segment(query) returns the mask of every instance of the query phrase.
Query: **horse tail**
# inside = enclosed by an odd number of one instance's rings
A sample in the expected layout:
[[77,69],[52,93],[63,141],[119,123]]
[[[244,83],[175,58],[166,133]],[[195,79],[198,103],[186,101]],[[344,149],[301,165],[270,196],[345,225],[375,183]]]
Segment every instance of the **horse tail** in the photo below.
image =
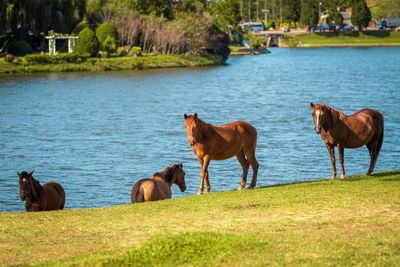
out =
[[383,116],[381,116],[381,123],[382,125],[380,134],[379,139],[377,145],[376,153],[376,157],[378,157],[383,143],[384,131],[384,123]]
[[131,193],[131,199],[132,203],[139,203],[144,202],[144,194],[143,189],[140,185],[142,184],[138,182],[134,186]]

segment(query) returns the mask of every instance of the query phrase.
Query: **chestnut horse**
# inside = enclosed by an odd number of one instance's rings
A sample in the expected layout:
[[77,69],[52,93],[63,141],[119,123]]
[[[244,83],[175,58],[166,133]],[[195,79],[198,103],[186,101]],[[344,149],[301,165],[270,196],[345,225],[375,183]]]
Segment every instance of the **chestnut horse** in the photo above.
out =
[[336,178],[335,154],[334,147],[337,146],[338,148],[341,167],[341,179],[343,179],[345,175],[344,164],[344,148],[357,148],[366,145],[369,151],[371,159],[367,175],[370,175],[374,170],[375,164],[382,146],[384,131],[384,124],[383,115],[376,110],[366,109],[362,109],[351,115],[347,116],[341,111],[328,106],[325,104],[316,104],[310,103],[313,112],[312,113],[317,134],[320,134],[330,154],[333,171],[332,179]]
[[184,180],[185,173],[183,170],[183,164],[177,164],[175,165],[171,165],[166,168],[160,172],[153,174],[152,179],[142,179],[137,182],[133,187],[131,193],[131,199],[132,203],[137,203],[149,201],[153,201],[167,199],[171,199],[172,193],[170,187],[174,184],[178,185],[181,191],[184,192],[186,188],[185,178]]
[[58,183],[54,181],[47,182],[42,186],[38,181],[34,179],[32,175],[33,171],[29,173],[24,171],[21,173],[17,173],[19,177],[20,193],[21,200],[25,202],[25,207],[28,212],[44,211],[57,210],[61,210],[64,208],[65,200],[65,193],[63,187]]
[[224,125],[216,126],[209,124],[198,118],[197,113],[193,115],[188,115],[184,114],[186,131],[189,145],[193,147],[194,152],[198,158],[202,168],[201,175],[201,182],[198,194],[202,194],[204,187],[204,179],[206,183],[206,194],[210,189],[210,184],[209,180],[208,167],[211,160],[224,160],[236,156],[243,169],[242,180],[238,190],[242,189],[246,184],[249,165],[251,165],[253,170],[253,175],[251,183],[248,188],[252,188],[256,187],[258,169],[259,165],[255,157],[255,153],[257,138],[257,131],[250,123],[243,121],[238,121]]

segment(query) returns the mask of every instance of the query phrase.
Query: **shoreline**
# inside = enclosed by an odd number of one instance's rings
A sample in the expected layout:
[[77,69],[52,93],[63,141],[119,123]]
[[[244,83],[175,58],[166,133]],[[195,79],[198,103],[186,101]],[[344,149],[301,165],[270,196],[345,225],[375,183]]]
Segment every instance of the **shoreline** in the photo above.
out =
[[130,70],[134,71],[150,69],[175,68],[212,66],[223,65],[222,59],[218,56],[209,54],[205,55],[182,55],[148,55],[136,57],[132,56],[101,58],[90,58],[81,63],[70,63],[66,62],[50,64],[27,64],[19,58],[17,62],[8,63],[3,60],[5,59],[0,59],[0,75],[17,74],[40,73],[74,72],[98,72],[111,71]]

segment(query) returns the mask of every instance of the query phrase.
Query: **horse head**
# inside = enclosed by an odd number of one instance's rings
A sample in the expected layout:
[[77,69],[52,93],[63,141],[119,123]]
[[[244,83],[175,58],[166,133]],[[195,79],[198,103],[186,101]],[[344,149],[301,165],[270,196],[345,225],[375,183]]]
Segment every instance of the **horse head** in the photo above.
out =
[[328,118],[327,120],[329,110],[325,103],[323,104],[316,104],[310,103],[310,105],[313,110],[312,114],[315,126],[316,133],[319,134],[321,133],[321,129],[328,129]]
[[193,114],[195,115],[188,115],[184,114],[185,121],[185,125],[186,131],[188,138],[188,142],[190,146],[194,146],[196,144],[196,140],[198,140],[198,138],[200,131],[200,124],[201,122],[199,118],[198,120],[197,113]]
[[27,197],[31,196],[30,195],[31,188],[32,182],[32,175],[34,171],[28,173],[24,171],[21,173],[17,172],[17,173],[19,177],[20,193],[20,197],[22,201],[25,201]]
[[183,170],[183,164],[181,163],[179,164],[173,165],[174,167],[173,179],[173,183],[175,183],[180,188],[181,192],[184,192],[186,189],[185,177],[185,173]]

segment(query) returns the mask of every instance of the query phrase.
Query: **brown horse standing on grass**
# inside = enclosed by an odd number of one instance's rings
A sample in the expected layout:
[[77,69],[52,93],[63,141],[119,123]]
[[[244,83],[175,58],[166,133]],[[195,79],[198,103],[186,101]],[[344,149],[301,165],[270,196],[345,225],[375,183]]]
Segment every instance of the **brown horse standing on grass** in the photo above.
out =
[[38,181],[34,179],[32,175],[33,171],[29,173],[24,171],[21,173],[17,172],[19,177],[20,193],[21,200],[25,202],[25,207],[28,212],[44,211],[57,210],[61,210],[64,208],[65,200],[65,193],[63,187],[58,183],[54,181],[47,182],[42,186]]
[[377,158],[380,152],[383,140],[384,130],[384,124],[383,115],[376,110],[366,109],[362,109],[351,115],[347,116],[341,111],[328,106],[325,104],[316,104],[310,103],[313,112],[312,113],[315,125],[315,129],[318,134],[320,134],[330,154],[333,171],[331,179],[335,178],[337,173],[336,171],[334,147],[337,146],[339,153],[341,168],[341,179],[343,179],[345,175],[344,164],[344,148],[357,148],[366,145],[369,151],[371,159],[367,175],[369,175],[373,172]]
[[204,179],[206,183],[206,193],[210,191],[210,186],[208,170],[208,166],[211,160],[224,160],[236,156],[242,167],[243,171],[242,180],[238,190],[242,189],[246,185],[247,175],[250,164],[253,170],[253,175],[251,183],[248,188],[252,188],[256,187],[258,169],[259,165],[255,157],[255,153],[257,138],[257,131],[252,125],[244,121],[238,121],[224,125],[216,126],[209,124],[198,118],[197,113],[193,115],[188,115],[184,114],[186,131],[189,145],[193,146],[193,149],[202,167],[200,188],[197,194],[202,194],[204,187]]
[[177,164],[175,165],[171,165],[166,168],[160,172],[153,174],[152,179],[142,179],[137,182],[133,187],[131,193],[131,199],[132,203],[137,203],[149,201],[153,201],[166,199],[170,199],[172,195],[170,187],[175,183],[180,188],[181,192],[185,191],[186,187],[185,178],[184,180],[185,173],[183,170],[183,164]]

